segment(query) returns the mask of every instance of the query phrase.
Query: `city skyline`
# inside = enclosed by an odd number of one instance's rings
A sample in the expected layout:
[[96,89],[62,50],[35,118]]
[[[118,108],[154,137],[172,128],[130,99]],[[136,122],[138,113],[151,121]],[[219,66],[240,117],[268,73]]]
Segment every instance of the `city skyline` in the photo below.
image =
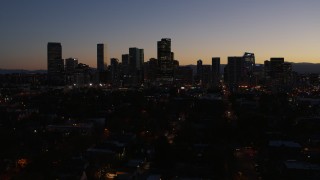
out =
[[221,57],[221,64],[227,64],[227,56],[239,56],[246,52],[254,52],[256,57],[256,63],[261,64],[272,57],[283,57],[290,62],[307,62],[316,63],[320,62],[317,48],[320,44],[317,38],[320,27],[317,18],[320,14],[317,8],[320,2],[310,0],[306,1],[291,0],[260,2],[250,0],[242,1],[210,1],[206,0],[198,1],[171,1],[151,2],[141,0],[133,2],[127,1],[108,2],[62,1],[39,1],[35,0],[28,2],[9,1],[2,3],[0,16],[5,25],[0,31],[3,40],[1,46],[0,68],[7,69],[46,69],[47,64],[46,57],[46,43],[51,42],[60,42],[62,46],[62,59],[73,57],[92,67],[96,67],[96,46],[99,42],[107,45],[105,62],[110,66],[110,58],[116,58],[121,59],[121,55],[126,53],[129,47],[138,47],[144,49],[145,61],[157,57],[157,41],[162,38],[172,38],[172,50],[181,65],[195,64],[198,59],[202,60],[204,64],[211,64],[211,57]]

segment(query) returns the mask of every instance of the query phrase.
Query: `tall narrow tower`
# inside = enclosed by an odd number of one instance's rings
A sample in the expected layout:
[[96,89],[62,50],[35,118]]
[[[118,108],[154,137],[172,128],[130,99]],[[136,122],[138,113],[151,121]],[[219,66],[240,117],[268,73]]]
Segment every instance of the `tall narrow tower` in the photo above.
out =
[[64,68],[64,62],[62,58],[62,48],[61,43],[53,42],[49,42],[47,45],[47,61],[48,83],[52,85],[62,85],[64,82],[63,74]]
[[254,53],[245,52],[243,56],[243,68],[242,72],[243,80],[245,84],[251,86],[255,84],[254,72],[255,70],[255,57]]
[[105,63],[104,58],[105,54],[104,53],[104,44],[97,44],[97,71],[99,72],[103,72],[105,70],[104,65],[104,61]]
[[212,83],[214,87],[217,87],[219,85],[220,77],[220,57],[212,57]]
[[226,67],[227,67],[225,74],[225,77],[227,77],[227,83],[231,86],[237,87],[242,81],[242,77],[243,61],[243,57],[241,56],[230,56],[232,57],[228,57],[228,63]]
[[168,82],[172,82],[173,80],[173,56],[172,58],[173,53],[171,51],[171,39],[169,38],[164,38],[157,42],[157,53],[159,69],[158,76],[158,80]]
[[144,55],[144,51],[145,50],[134,47],[130,47],[132,48],[129,48],[129,70],[132,77],[132,81],[131,83],[135,84],[139,84],[142,82],[143,78],[143,71]]

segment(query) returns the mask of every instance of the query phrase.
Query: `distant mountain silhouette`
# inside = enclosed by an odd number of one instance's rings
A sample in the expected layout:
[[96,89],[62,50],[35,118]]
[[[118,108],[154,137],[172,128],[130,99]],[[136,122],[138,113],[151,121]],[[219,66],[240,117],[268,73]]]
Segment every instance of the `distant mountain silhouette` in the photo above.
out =
[[293,65],[292,64],[293,68],[293,71],[295,71],[299,73],[320,73],[320,63],[292,63]]
[[[293,69],[293,71],[297,72],[301,74],[306,73],[319,73],[320,75],[320,63],[308,63],[302,62],[304,63],[292,63]],[[185,65],[193,69],[194,75],[196,72],[197,66],[195,65]],[[220,68],[220,72],[223,73],[224,71],[224,66],[225,68],[226,64],[221,64]]]
[[[304,62],[300,63],[292,63],[293,69],[293,71],[295,71],[299,73],[319,73],[320,75],[320,63],[309,63]],[[14,69],[0,69],[0,74],[10,74],[19,73],[23,74],[34,73],[47,73],[47,70],[32,70]],[[193,73],[196,74],[196,71],[197,67],[198,66],[190,64],[192,65],[183,65],[193,69]],[[224,71],[224,67],[227,65],[225,64],[221,64],[220,70],[222,74]],[[92,69],[94,69],[93,67]]]
[[0,69],[0,74],[26,74],[37,73],[42,74],[47,73],[47,70],[31,70],[15,69]]

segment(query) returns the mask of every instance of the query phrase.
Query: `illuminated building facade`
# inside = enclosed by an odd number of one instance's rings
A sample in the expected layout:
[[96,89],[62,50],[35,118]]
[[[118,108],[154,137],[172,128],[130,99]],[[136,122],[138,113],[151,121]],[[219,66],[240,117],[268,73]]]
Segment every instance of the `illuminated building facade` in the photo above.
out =
[[171,39],[169,38],[164,38],[157,42],[157,51],[158,65],[159,67],[158,72],[158,76],[157,80],[163,83],[172,83],[173,81],[174,69],[173,60],[173,56],[172,58],[173,53],[171,51]]
[[255,61],[255,57],[254,53],[246,52],[245,52],[243,56],[243,70],[242,74],[243,80],[244,85],[251,86],[252,86],[256,83],[254,75]]

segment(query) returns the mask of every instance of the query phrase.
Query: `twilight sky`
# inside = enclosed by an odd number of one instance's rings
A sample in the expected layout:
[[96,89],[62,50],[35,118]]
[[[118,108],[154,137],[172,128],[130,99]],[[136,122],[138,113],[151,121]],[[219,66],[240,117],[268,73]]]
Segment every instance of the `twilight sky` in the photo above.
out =
[[121,54],[128,53],[128,47],[137,47],[145,50],[145,61],[152,57],[156,57],[156,42],[163,38],[168,37],[172,39],[172,50],[175,54],[175,58],[183,65],[190,64],[196,64],[197,59],[202,59],[208,65],[214,55],[220,57],[223,64],[227,62],[227,56],[240,56],[245,52],[254,52],[256,56],[256,62],[261,63],[271,57],[285,57],[285,61],[296,62],[307,62],[320,63],[320,0],[314,0],[2,0],[0,7],[0,21],[1,25],[0,32],[0,68],[21,69],[46,69],[47,65],[46,56],[46,47],[48,42],[62,42],[63,58],[73,57],[78,58],[80,62],[96,67],[96,43],[107,43],[107,64],[111,64],[109,58],[114,57],[121,59]]

